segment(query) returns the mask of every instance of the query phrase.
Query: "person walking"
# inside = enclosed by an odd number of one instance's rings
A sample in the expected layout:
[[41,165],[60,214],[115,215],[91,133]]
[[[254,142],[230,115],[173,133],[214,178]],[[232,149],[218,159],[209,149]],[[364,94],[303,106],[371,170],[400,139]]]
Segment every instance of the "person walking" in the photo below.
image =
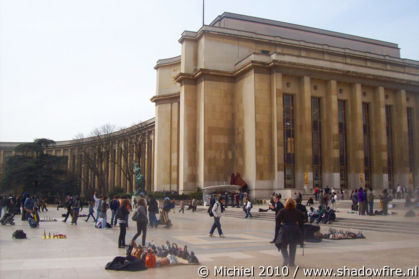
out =
[[277,222],[281,224],[281,228],[278,234],[275,242],[275,246],[280,250],[283,257],[283,265],[295,266],[295,260],[296,250],[297,244],[302,243],[303,236],[301,227],[303,226],[303,216],[301,212],[296,209],[296,202],[292,198],[288,198],[285,204],[284,209],[280,210],[276,216]]
[[89,210],[87,218],[85,221],[86,222],[88,221],[91,216],[96,224],[96,218],[94,216],[94,209],[93,204],[90,200],[89,205]]
[[111,220],[111,225],[116,227],[117,223],[116,213],[120,205],[120,203],[118,199],[117,199],[115,195],[110,203],[110,208],[112,213]]
[[73,224],[77,225],[77,220],[79,215],[79,211],[82,210],[82,206],[81,201],[79,196],[76,196],[76,197],[73,203],[72,210],[72,219],[71,224]]
[[223,205],[224,201],[224,197],[221,196],[219,200],[214,203],[211,210],[213,215],[214,221],[214,222],[209,233],[209,236],[212,237],[215,230],[217,228],[220,238],[224,238],[224,236],[222,230],[220,221],[222,213],[224,210]]
[[249,198],[247,196],[247,201],[245,207],[246,213],[245,218],[246,218],[250,217],[248,216],[253,217],[250,211],[251,211],[252,207],[253,207],[251,202]]
[[120,228],[120,232],[118,240],[118,247],[121,248],[125,248],[125,242],[126,230],[127,220],[129,213],[129,202],[127,199],[123,199],[117,211],[116,216],[117,223],[119,224]]
[[65,206],[66,206],[67,212],[63,221],[64,222],[66,222],[68,218],[72,213],[73,199],[70,195],[67,195]]
[[184,209],[185,205],[184,204],[184,200],[181,200],[180,202],[180,206],[179,213],[182,212],[184,215]]
[[147,212],[145,200],[142,197],[138,202],[138,207],[135,213],[134,212],[133,220],[137,222],[137,232],[134,236],[132,240],[133,243],[142,232],[142,246],[145,246],[145,244],[147,228],[148,221],[147,216]]
[[159,213],[158,204],[154,196],[150,195],[149,197],[148,208],[149,221],[150,227],[157,227],[158,223],[156,216],[156,214],[158,214]]

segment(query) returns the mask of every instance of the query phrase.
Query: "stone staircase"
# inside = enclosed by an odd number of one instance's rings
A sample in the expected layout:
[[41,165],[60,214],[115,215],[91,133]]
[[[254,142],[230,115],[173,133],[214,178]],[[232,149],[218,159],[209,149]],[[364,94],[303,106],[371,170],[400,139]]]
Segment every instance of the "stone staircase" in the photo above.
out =
[[[392,221],[388,221],[368,219],[357,219],[353,218],[339,217],[339,212],[336,221],[330,224],[320,224],[322,227],[358,231],[368,230],[380,232],[396,233],[417,234],[419,235],[419,222]],[[270,221],[274,222],[275,216],[272,211],[264,212],[258,212],[254,209],[255,211],[250,213],[253,215],[252,220],[263,220]],[[228,217],[239,218],[244,219],[245,215],[244,211],[237,208],[228,207],[222,216]],[[207,214],[207,208],[200,207],[197,211],[203,213]]]

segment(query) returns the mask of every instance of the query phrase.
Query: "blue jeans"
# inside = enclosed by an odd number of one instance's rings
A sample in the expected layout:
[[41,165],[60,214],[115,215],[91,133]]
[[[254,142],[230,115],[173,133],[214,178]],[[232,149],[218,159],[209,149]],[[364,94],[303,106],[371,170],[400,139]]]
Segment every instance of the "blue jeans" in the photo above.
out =
[[245,218],[246,218],[250,217],[248,216],[253,217],[251,213],[250,214],[251,208],[247,208],[246,210],[246,214]]
[[220,222],[220,218],[212,217],[214,218],[214,222],[210,231],[211,236],[217,227],[218,233],[221,237],[222,233],[223,235]]
[[118,210],[110,210],[112,211],[111,224],[112,226],[116,226],[117,222],[116,217],[115,219],[116,215],[116,211]]
[[149,224],[151,227],[156,226],[157,228],[157,221],[156,214],[153,212],[149,211]]
[[373,215],[373,206],[374,202],[373,201],[371,202],[370,200],[369,205],[369,214],[372,215]]
[[107,220],[107,214],[105,213],[104,215],[102,212],[103,221],[101,225],[103,226],[100,228],[105,229],[106,228]]

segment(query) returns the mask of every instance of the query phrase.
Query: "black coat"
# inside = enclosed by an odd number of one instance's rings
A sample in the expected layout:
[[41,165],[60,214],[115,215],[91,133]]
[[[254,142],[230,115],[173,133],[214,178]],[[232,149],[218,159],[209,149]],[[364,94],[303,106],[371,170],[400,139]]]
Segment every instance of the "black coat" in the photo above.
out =
[[284,208],[276,216],[276,221],[282,224],[279,230],[277,237],[275,241],[275,245],[279,248],[286,246],[288,244],[302,244],[304,235],[303,234],[302,226],[303,222],[303,215],[300,211],[296,210],[291,210]]

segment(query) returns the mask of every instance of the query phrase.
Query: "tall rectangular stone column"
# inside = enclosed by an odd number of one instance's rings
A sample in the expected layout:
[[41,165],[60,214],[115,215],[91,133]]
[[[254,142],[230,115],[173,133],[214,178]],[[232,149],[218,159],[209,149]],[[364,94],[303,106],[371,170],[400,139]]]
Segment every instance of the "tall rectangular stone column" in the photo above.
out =
[[283,125],[283,90],[282,73],[276,71],[272,73],[271,80],[272,102],[273,111],[272,116],[272,126],[273,132],[272,136],[273,138],[272,142],[273,144],[274,158],[273,162],[274,176],[274,182],[273,191],[285,188],[284,187],[284,158]]
[[121,179],[121,148],[118,143],[116,146],[115,163],[115,182],[114,186],[117,186],[122,188]]
[[273,145],[273,131],[272,127],[273,123],[273,114],[271,82],[271,72],[265,69],[255,69],[254,82],[254,97],[255,101],[254,105],[255,115],[255,146],[256,168],[256,182],[255,189],[258,198],[269,196],[272,192],[275,173],[274,162],[275,154],[272,149]]
[[401,90],[396,93],[395,100],[394,135],[394,181],[396,188],[398,184],[408,187],[409,182],[409,155],[408,138],[407,115],[406,93],[405,90]]
[[196,141],[197,141],[196,124],[197,115],[196,108],[196,87],[193,80],[183,80],[181,85],[180,98],[180,124],[179,147],[179,189],[180,193],[187,193],[195,191],[197,174],[196,167],[197,148]]
[[329,186],[330,188],[339,189],[340,187],[339,151],[339,138],[338,115],[337,83],[336,80],[330,80],[327,85],[326,96],[324,104],[325,104],[322,114],[322,119],[324,124],[321,131],[322,135],[322,182],[324,186]]
[[364,169],[364,160],[363,137],[363,129],[362,106],[362,93],[361,84],[356,83],[352,87],[352,93],[349,100],[350,110],[348,111],[349,115],[348,152],[348,178],[349,188],[354,189],[360,187],[361,183],[361,174],[365,180]]
[[295,148],[296,154],[296,171],[295,180],[296,182],[295,189],[304,189],[307,191],[312,188],[313,183],[312,162],[312,137],[311,104],[311,82],[310,77],[304,76],[301,80],[300,91],[297,95],[296,116],[296,121],[297,125],[295,126],[296,132],[296,139],[297,143]]
[[413,145],[414,151],[413,150],[414,161],[414,173],[412,174],[413,182],[413,186],[417,189],[419,186],[419,94],[415,94],[415,98],[414,105],[415,103],[413,114],[413,139],[414,147]]
[[110,188],[113,188],[115,185],[115,152],[113,148],[112,148],[110,152],[109,161],[108,180],[108,184]]
[[385,97],[384,88],[380,86],[375,90],[372,105],[371,145],[372,150],[372,185],[373,189],[379,189],[388,188],[387,156],[386,139],[386,127],[385,104]]

